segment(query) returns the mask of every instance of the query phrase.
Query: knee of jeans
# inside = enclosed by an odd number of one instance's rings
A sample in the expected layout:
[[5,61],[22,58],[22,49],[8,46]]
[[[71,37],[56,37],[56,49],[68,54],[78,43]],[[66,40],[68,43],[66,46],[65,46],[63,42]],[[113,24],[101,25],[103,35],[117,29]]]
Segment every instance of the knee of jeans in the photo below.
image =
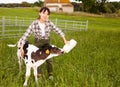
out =
[[48,63],[52,63],[53,61],[53,59],[49,59],[45,61]]

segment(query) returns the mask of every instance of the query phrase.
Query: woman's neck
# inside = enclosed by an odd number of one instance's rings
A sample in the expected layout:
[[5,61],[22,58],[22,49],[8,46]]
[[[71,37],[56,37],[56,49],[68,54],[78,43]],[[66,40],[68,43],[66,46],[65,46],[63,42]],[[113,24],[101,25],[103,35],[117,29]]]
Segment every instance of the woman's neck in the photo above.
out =
[[41,19],[40,20],[40,23],[44,23],[46,22]]

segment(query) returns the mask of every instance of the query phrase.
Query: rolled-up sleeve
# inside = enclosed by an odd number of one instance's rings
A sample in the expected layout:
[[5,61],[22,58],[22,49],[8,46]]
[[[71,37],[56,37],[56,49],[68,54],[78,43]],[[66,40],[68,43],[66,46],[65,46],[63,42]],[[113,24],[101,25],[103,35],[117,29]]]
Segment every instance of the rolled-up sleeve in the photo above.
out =
[[56,24],[55,26],[51,21],[50,23],[50,27],[51,25],[54,32],[55,32],[62,37],[66,35],[62,32],[62,30],[57,27],[56,28]]
[[18,43],[18,47],[21,47],[21,45],[25,44],[26,41],[28,37],[32,34],[34,25],[34,23],[32,23],[28,28],[24,34],[19,40]]

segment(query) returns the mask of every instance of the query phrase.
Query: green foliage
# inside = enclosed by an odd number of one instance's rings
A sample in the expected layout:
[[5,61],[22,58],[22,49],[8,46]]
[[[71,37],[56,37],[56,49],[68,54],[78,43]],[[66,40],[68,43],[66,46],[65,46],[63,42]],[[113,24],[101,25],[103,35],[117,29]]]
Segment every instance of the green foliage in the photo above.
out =
[[101,13],[113,13],[117,12],[120,8],[120,2],[106,2],[109,0],[75,0],[78,1],[82,1],[82,3],[71,3],[74,5],[75,11],[83,11],[87,12],[100,14]]
[[43,6],[44,2],[40,0],[39,0],[35,2],[34,2],[33,6],[38,6],[39,7]]
[[0,3],[0,7],[10,7],[8,8],[17,7],[39,7],[43,6],[43,4],[44,2],[40,0],[37,1],[33,3],[29,3],[25,1],[24,1],[21,3],[6,3],[4,4],[5,3]]
[[21,4],[22,7],[30,7],[32,5],[27,2],[23,1]]

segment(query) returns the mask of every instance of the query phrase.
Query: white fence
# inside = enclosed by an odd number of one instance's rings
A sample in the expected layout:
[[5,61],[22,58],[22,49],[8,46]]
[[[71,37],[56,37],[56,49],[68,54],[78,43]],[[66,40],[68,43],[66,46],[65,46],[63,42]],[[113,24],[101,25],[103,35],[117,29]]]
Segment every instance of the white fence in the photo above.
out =
[[[33,19],[34,21],[35,19],[26,18],[18,17],[0,17],[0,39],[5,38],[22,37],[21,36],[26,30],[28,26],[32,23]],[[72,30],[77,31],[84,30],[88,30],[88,21],[76,21],[64,20],[56,19],[52,19],[53,23],[54,23],[60,28],[64,31],[68,31],[70,30],[74,31]]]

